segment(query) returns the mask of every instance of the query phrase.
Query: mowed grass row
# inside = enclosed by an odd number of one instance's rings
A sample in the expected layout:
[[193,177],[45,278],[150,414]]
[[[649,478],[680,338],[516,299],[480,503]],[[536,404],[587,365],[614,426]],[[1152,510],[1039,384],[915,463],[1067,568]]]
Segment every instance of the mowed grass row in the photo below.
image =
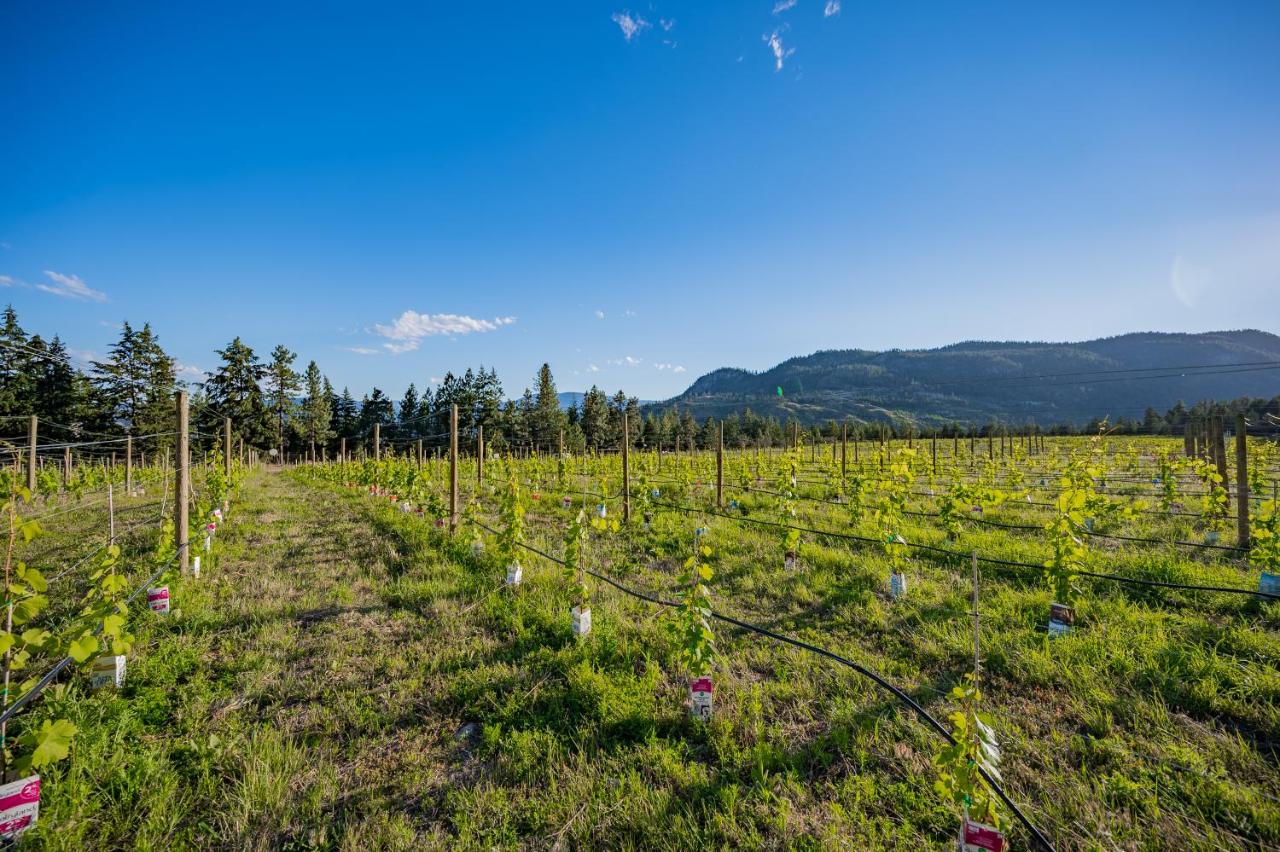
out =
[[[1008,745],[1004,771],[1020,797],[1064,845],[1266,845],[1277,837],[1276,774],[1270,745],[1276,733],[1277,645],[1269,610],[1246,598],[1158,592],[1103,584],[1089,586],[1081,632],[1051,644],[1043,634],[1050,596],[1037,576],[1003,577],[987,570],[982,601],[988,692]],[[917,581],[908,600],[890,604],[884,591],[888,568],[874,548],[803,544],[804,571],[782,572],[778,537],[721,519],[657,515],[655,535],[624,543],[618,539],[597,557],[606,570],[648,590],[669,591],[678,554],[667,552],[698,523],[711,523],[719,575],[715,584],[723,610],[834,649],[893,678],[940,714],[947,706],[941,694],[972,665],[968,562],[954,567],[920,559],[912,568]],[[898,724],[898,714],[881,693],[798,652],[736,637],[725,643],[717,722],[731,727],[751,712],[754,690],[760,690],[763,736],[782,755],[786,771],[820,787],[824,779],[806,757],[839,741],[836,760],[866,759],[874,745],[850,742],[839,711],[852,696],[858,713],[899,752],[921,732]],[[885,795],[897,843],[912,830],[933,841],[945,836],[946,822],[934,830],[929,805],[915,800],[905,814]],[[533,539],[554,552],[566,519],[547,488]],[[668,702],[678,704],[679,685],[664,637],[655,631],[642,652],[661,663]],[[610,608],[620,605],[643,622],[653,620],[652,607],[634,605],[603,589],[595,606],[598,626],[615,617]],[[1008,535],[986,530],[965,543],[984,552],[1009,548]],[[564,589],[556,568],[533,558],[527,577]],[[1230,565],[1184,567],[1240,583],[1247,572]],[[871,832],[884,814],[864,810],[855,821],[857,838]],[[888,793],[913,765],[905,759],[894,777],[876,778],[876,789]],[[926,762],[911,777],[927,802],[931,771]],[[567,597],[562,593],[552,624],[568,635]],[[711,762],[711,768],[742,781],[735,768]],[[501,567],[489,565],[488,576],[498,582]]]
[[[946,846],[957,818],[933,791],[932,740],[924,729],[860,677],[802,652],[724,631],[715,718],[708,726],[687,719],[683,678],[655,608],[604,588],[594,594],[595,627],[585,642],[571,635],[565,583],[555,566],[530,558],[520,590],[501,589],[502,567],[445,538],[434,526],[361,494],[269,474],[252,478],[218,542],[218,564],[175,588],[176,615],[165,621],[142,613],[129,683],[119,695],[80,696],[75,682],[32,715],[63,711],[81,728],[71,759],[51,772],[34,847],[243,848],[744,847],[877,848]],[[1063,848],[1270,845],[1278,841],[1277,775],[1268,744],[1274,741],[1275,636],[1245,619],[1113,591],[1090,598],[1089,629],[1050,646],[1035,629],[1047,609],[1048,595],[1033,581],[989,579],[982,602],[988,699],[1006,744],[1005,774],[1016,797]],[[942,693],[972,662],[963,571],[921,562],[909,599],[890,604],[882,589],[886,569],[874,552],[806,541],[801,572],[783,574],[774,536],[712,518],[718,602],[724,609],[847,654],[899,681],[937,714],[947,709]],[[670,588],[671,559],[644,556],[652,543],[619,539],[588,551],[598,566],[649,590]],[[556,518],[535,526],[534,537],[554,550],[563,529]],[[658,517],[673,540],[692,529],[693,519]]]

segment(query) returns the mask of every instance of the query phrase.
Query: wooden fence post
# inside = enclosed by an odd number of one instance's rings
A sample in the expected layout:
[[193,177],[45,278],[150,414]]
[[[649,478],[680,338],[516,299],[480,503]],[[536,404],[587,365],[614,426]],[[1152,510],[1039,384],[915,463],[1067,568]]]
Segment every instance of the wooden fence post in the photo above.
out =
[[224,417],[223,430],[223,455],[224,475],[228,493],[224,495],[223,508],[224,513],[229,512],[229,491],[232,469],[231,460],[232,438],[232,423],[230,417]]
[[375,462],[380,460],[380,423],[375,423],[373,427],[373,457]]
[[125,467],[125,478],[126,490],[128,494],[132,495],[133,491],[132,485],[133,473],[132,434],[126,436],[126,441],[125,450],[126,454]]
[[841,469],[841,476],[843,481],[847,476],[847,423],[842,424],[841,445],[841,455],[840,459]]
[[717,484],[716,487],[716,502],[718,509],[723,507],[724,466],[723,451],[723,422],[721,421],[718,426],[718,437],[716,461]]
[[458,516],[458,409],[456,404],[452,404],[450,411],[450,511],[449,530],[451,535],[456,531]]
[[623,490],[622,496],[623,506],[623,518],[624,524],[630,522],[631,514],[630,489],[629,448],[630,443],[629,424],[629,419],[624,411],[623,415],[622,454],[622,468]]
[[175,462],[175,519],[176,545],[178,549],[179,569],[181,574],[187,573],[189,565],[190,499],[191,488],[190,467],[188,394],[187,390],[181,390],[176,393],[177,439],[177,452]]
[[1237,510],[1237,542],[1239,547],[1246,549],[1250,547],[1249,502],[1249,492],[1246,421],[1243,414],[1237,414],[1235,429]]
[[477,468],[477,487],[483,486],[483,470],[485,458],[485,450],[483,424],[479,424],[477,428],[477,446],[476,450]]
[[27,487],[33,497],[36,493],[37,463],[38,419],[36,415],[31,415],[29,419],[29,448],[27,472]]

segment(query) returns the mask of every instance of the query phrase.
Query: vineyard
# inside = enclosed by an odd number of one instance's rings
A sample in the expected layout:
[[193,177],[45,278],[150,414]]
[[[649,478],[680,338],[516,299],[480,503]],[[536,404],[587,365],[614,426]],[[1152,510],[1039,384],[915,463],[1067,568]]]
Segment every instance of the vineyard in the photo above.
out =
[[116,438],[76,443],[77,465],[63,464],[70,442],[35,443],[50,463],[6,469],[9,612],[6,652],[6,782],[40,802],[21,844],[65,850],[92,846],[278,848],[559,847],[953,847],[964,825],[974,847],[1083,848],[1273,847],[1280,843],[1279,704],[1280,521],[1275,444],[1241,436],[1234,457],[1214,443],[1138,437],[850,442],[741,450],[486,456],[485,446],[428,459],[418,443],[378,444],[362,459],[266,468],[225,444],[177,475],[168,453],[146,465],[106,458]]

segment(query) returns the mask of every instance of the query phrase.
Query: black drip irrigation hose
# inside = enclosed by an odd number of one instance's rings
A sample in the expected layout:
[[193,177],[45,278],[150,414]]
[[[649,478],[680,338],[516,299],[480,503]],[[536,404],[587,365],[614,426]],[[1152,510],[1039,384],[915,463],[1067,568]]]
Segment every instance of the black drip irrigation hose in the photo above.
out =
[[[1239,552],[1246,549],[1236,545],[1223,545],[1177,540],[1165,540],[1146,537],[1128,536],[1114,533],[1108,534],[1085,529],[1081,533],[1091,537],[1120,540],[1138,543],[1159,544],[1185,547],[1224,550]],[[1043,532],[1045,527],[1039,525],[1011,523],[973,517],[966,514],[957,519],[970,523],[1007,529]],[[793,494],[794,499],[831,505],[846,505],[829,499],[800,494]],[[752,486],[739,486],[735,487],[751,492],[783,497],[788,496],[778,491]],[[941,518],[941,513],[904,509],[904,514],[920,517]],[[1049,505],[1032,503],[1028,505]],[[929,494],[932,498],[937,495]]]
[[[705,508],[692,507],[653,501],[650,505],[688,514],[700,514],[728,519],[735,521],[798,531],[825,537],[875,544],[883,544],[880,539],[853,534],[822,530],[743,516],[737,516]],[[1240,588],[1192,585],[1142,579],[1104,573],[1076,570],[1074,574],[1134,585],[1192,591],[1217,592],[1280,600],[1280,594]],[[1033,569],[1039,571],[1044,570],[1044,565],[977,555],[979,561],[991,564]],[[926,544],[904,543],[908,547],[962,559],[969,558],[970,554]]]
[[[924,722],[951,745],[957,744],[954,737],[938,720],[902,690],[871,670],[847,658],[820,647],[712,610],[711,617],[739,628],[810,652],[845,666],[866,677],[906,705]],[[1040,849],[1054,852],[1054,846],[1048,838],[1022,811],[1006,793],[1001,785],[979,765],[978,770],[986,782],[1031,834]],[[584,567],[583,572],[635,598],[664,607],[678,607],[679,603],[634,590],[607,576]],[[565,565],[562,560],[524,542],[518,542],[519,546],[558,565]],[[471,519],[473,524],[497,536],[498,531],[475,519]]]
[[[68,655],[63,658],[56,664],[26,693],[0,713],[0,726],[5,725],[18,710],[38,697],[58,675],[74,662],[74,658]],[[180,546],[171,560],[159,568],[130,594],[125,600],[126,604],[131,603],[155,580],[171,568],[183,551],[189,546],[189,542]],[[100,625],[92,632],[95,637],[101,634],[102,626]]]

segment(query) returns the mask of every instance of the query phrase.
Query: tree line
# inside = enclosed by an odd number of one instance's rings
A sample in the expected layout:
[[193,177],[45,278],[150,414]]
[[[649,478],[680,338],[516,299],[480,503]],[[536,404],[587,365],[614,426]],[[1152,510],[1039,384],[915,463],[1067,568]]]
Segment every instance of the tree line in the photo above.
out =
[[[299,372],[296,353],[279,344],[264,359],[238,337],[216,352],[220,364],[200,382],[180,382],[176,364],[148,323],[137,329],[126,321],[104,359],[78,369],[61,339],[26,333],[11,305],[0,318],[0,418],[16,419],[33,414],[70,431],[69,436],[127,433],[148,438],[149,444],[161,449],[173,443],[173,394],[178,387],[189,387],[196,447],[213,447],[221,433],[224,416],[232,420],[233,437],[261,450],[334,456],[345,440],[348,451],[369,450],[375,423],[386,447],[403,449],[419,441],[429,450],[447,447],[451,407],[458,407],[461,444],[472,447],[481,428],[492,449],[567,450],[617,450],[626,432],[634,447],[715,447],[722,423],[708,418],[699,423],[689,412],[658,405],[641,408],[637,399],[619,390],[611,396],[594,386],[574,405],[562,408],[551,368],[545,362],[520,396],[508,399],[496,371],[485,367],[447,374],[432,391],[411,383],[397,403],[376,386],[358,400],[344,387],[339,393],[313,359]],[[799,434],[806,443],[830,441],[847,432],[850,438],[984,436],[1025,430],[1014,423],[950,424],[921,432],[909,418],[808,424],[759,415],[747,408],[722,419],[724,443],[730,447],[788,445]],[[1280,407],[1279,397],[1271,400],[1245,398],[1225,403],[1201,402],[1189,407],[1180,402],[1163,414],[1149,408],[1142,420],[1122,419],[1105,424],[1109,430],[1133,434],[1180,434],[1186,421],[1212,414],[1244,414],[1256,423]],[[1104,423],[1098,418],[1084,424],[1065,424],[1040,431],[1045,434],[1095,433]]]

